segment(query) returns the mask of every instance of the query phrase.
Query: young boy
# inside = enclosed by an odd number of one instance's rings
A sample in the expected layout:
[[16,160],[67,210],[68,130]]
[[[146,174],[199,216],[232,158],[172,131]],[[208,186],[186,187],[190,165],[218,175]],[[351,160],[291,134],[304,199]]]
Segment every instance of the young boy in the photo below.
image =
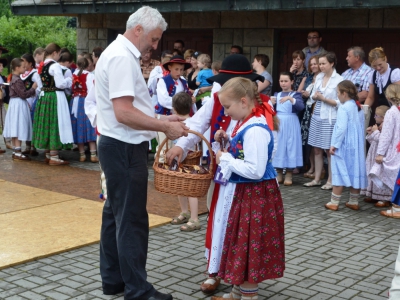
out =
[[[178,225],[186,223],[180,227],[180,231],[190,231],[199,230],[201,227],[198,217],[198,199],[192,197],[178,196],[179,204],[180,202],[181,211],[180,215],[174,218],[171,222],[172,225]],[[192,106],[192,99],[190,95],[184,92],[179,92],[172,97],[172,103],[173,113],[185,119],[186,120],[190,118],[190,114]],[[190,214],[189,209],[188,204],[190,207]]]
[[207,82],[207,78],[209,78],[213,76],[214,75],[212,70],[210,69],[211,65],[211,59],[209,55],[205,54],[200,54],[197,59],[198,63],[198,67],[202,70],[198,73],[197,77],[196,84],[198,87],[198,89],[203,89],[198,91],[200,92],[196,95],[196,105],[199,110],[202,105],[202,104],[201,100],[205,97],[210,96],[211,94],[210,90],[204,88],[210,87],[212,85],[211,84]]
[[[191,67],[191,64],[186,62],[182,56],[177,55],[172,57],[170,61],[163,64],[164,69],[169,69],[170,73],[158,80],[157,87],[157,98],[158,102],[155,108],[156,117],[160,119],[160,115],[171,115],[172,111],[172,98],[176,93],[183,92],[190,94],[190,92],[186,80],[182,77],[183,71]],[[166,137],[164,133],[158,131],[158,144],[160,144]],[[160,162],[163,162],[163,154],[160,158]]]

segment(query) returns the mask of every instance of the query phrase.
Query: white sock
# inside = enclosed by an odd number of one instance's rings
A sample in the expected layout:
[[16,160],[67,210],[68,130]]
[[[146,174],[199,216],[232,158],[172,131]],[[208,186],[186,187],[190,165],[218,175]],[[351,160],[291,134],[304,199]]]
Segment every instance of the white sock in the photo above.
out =
[[354,205],[358,205],[358,202],[359,194],[354,194],[350,193],[350,197],[348,203],[349,204]]
[[339,205],[341,197],[341,195],[337,195],[332,192],[331,197],[330,203],[337,205]]

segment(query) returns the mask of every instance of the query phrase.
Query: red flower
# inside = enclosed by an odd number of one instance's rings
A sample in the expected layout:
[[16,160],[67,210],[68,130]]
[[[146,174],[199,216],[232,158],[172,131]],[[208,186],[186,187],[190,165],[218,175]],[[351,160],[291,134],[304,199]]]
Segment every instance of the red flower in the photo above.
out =
[[398,180],[397,178],[396,184],[399,185],[400,185],[400,177]]

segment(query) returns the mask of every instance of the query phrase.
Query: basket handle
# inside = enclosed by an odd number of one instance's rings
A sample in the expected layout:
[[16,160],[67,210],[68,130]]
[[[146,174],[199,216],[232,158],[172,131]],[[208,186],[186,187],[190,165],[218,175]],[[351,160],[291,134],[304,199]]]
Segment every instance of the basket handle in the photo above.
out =
[[[201,134],[195,131],[189,130],[188,133],[191,133],[196,135],[202,139],[206,144],[209,150],[210,155],[212,155],[213,151],[211,146],[207,139]],[[164,141],[159,145],[155,158],[155,164],[157,164],[158,166],[160,154],[162,149],[169,139],[168,138],[168,137],[164,139]],[[210,159],[210,166],[209,168],[210,174],[213,174],[214,164],[214,159]]]

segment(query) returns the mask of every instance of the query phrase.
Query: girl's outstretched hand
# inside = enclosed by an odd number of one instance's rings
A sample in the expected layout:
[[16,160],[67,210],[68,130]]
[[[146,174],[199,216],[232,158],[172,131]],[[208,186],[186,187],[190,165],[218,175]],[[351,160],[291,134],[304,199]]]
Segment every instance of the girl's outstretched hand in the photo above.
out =
[[331,155],[335,155],[335,152],[336,148],[332,146],[331,146],[329,150],[329,152]]

